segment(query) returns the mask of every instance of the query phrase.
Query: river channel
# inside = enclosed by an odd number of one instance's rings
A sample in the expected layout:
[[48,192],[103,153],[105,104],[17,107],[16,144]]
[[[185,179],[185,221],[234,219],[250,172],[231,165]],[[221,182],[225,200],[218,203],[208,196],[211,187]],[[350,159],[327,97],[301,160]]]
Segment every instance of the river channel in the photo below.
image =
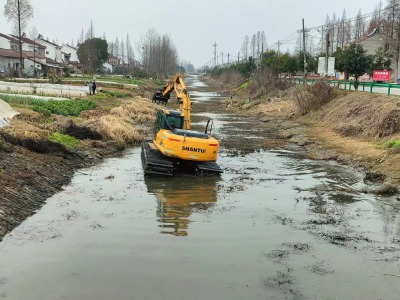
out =
[[314,161],[306,158],[301,147],[289,146],[279,150],[272,150],[262,147],[264,141],[261,127],[256,124],[247,127],[249,119],[206,108],[207,103],[219,103],[225,97],[214,92],[198,76],[186,78],[188,88],[192,95],[194,115],[198,106],[196,126],[205,126],[205,117],[214,117],[214,134],[223,141],[239,140],[241,144],[251,145],[255,151],[226,148],[222,145],[218,162],[226,172],[219,177],[200,177],[184,173],[168,179],[144,178],[140,156],[140,148],[127,149],[120,157],[110,158],[91,168],[79,170],[65,190],[48,199],[44,207],[6,236],[0,244],[0,298],[22,300],[65,299],[161,300],[172,299],[210,300],[269,299],[400,299],[400,278],[392,275],[400,275],[400,237],[398,208],[388,199],[361,192],[368,188],[363,172],[331,161]]

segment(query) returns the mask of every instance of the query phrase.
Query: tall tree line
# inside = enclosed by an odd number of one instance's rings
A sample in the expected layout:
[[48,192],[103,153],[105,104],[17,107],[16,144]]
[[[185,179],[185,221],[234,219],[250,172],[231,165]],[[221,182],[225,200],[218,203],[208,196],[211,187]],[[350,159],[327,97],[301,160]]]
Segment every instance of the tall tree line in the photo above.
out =
[[266,37],[264,31],[260,32],[259,30],[258,32],[253,34],[251,38],[247,35],[245,37],[241,47],[241,51],[242,59],[248,60],[250,56],[254,59],[260,57],[261,53],[267,51],[268,46]]
[[141,57],[141,62],[143,67],[147,72],[156,74],[158,78],[159,77],[167,76],[174,73],[178,70],[178,53],[176,48],[170,36],[165,34],[161,35],[153,28],[151,28],[139,40],[136,45],[138,51]]

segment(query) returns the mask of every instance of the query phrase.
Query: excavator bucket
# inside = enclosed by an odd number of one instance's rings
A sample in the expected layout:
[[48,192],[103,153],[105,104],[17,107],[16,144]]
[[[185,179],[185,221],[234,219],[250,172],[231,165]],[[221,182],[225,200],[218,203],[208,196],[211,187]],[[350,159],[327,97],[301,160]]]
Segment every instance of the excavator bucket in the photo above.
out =
[[169,95],[167,96],[163,96],[164,89],[159,89],[157,90],[156,90],[152,99],[153,101],[151,102],[156,103],[160,103],[167,104],[170,97]]

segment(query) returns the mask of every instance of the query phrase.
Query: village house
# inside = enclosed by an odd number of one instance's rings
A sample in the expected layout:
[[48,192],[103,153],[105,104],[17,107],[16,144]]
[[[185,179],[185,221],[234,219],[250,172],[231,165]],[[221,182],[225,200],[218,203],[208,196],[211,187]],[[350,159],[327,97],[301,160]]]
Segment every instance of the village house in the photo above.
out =
[[53,60],[59,63],[62,63],[62,54],[61,47],[58,45],[47,40],[45,40],[40,34],[39,38],[38,43],[46,47],[45,57]]
[[109,57],[109,58],[107,62],[112,65],[116,66],[120,64],[120,62],[119,58],[115,57],[116,56],[113,56]]
[[72,70],[76,73],[82,73],[82,66],[79,61],[79,59],[77,53],[78,49],[77,48],[70,45],[64,44],[61,48],[64,63]]
[[61,50],[64,56],[69,56],[68,61],[71,62],[78,62],[79,64],[79,59],[77,55],[77,51],[78,49],[72,46],[65,44],[61,47]]
[[[364,50],[366,50],[367,55],[375,55],[377,50],[382,48],[383,49],[389,50],[393,52],[394,59],[392,60],[390,82],[397,82],[399,74],[399,63],[396,59],[396,54],[393,47],[394,43],[394,40],[388,36],[384,34],[377,33],[363,38],[358,41],[359,44],[363,46]],[[380,70],[375,70],[378,71]]]
[[103,69],[104,69],[106,73],[114,73],[115,69],[116,66],[108,62],[105,62],[103,65]]
[[[32,52],[34,51],[38,54],[43,56],[45,55],[46,47],[28,38],[27,38],[25,33],[24,32],[21,39],[22,43],[22,49],[23,51]],[[17,41],[18,44],[18,37],[14,35],[10,35]],[[18,45],[15,50],[17,50],[19,49]]]

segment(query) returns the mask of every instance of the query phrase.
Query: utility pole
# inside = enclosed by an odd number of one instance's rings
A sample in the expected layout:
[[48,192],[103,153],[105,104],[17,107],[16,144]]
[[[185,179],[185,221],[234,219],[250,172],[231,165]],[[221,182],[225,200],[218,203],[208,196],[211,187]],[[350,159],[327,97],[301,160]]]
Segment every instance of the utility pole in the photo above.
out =
[[221,58],[222,58],[221,62],[222,66],[224,65],[223,58],[224,53],[222,51],[221,54]]
[[217,53],[216,48],[217,46],[216,41],[214,45],[213,44],[214,48],[214,67],[218,66],[217,65]]
[[306,53],[306,40],[305,33],[304,18],[302,19],[303,31],[303,44],[304,60],[304,85],[308,84],[307,83],[307,70]]
[[329,31],[327,28],[326,39],[326,49],[325,66],[325,74],[327,77],[328,71],[328,67],[329,51]]
[[228,68],[229,66],[229,62],[230,64],[229,57],[230,59],[230,54],[229,53],[227,54],[228,58]]
[[239,65],[240,57],[240,50],[238,53],[238,58],[237,62]]

